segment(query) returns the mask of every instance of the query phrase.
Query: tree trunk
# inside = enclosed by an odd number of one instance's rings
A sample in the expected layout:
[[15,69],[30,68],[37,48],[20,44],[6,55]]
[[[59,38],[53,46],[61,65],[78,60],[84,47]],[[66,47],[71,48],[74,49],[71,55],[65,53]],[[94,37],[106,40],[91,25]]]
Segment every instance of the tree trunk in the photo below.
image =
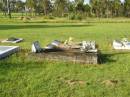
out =
[[9,12],[7,12],[10,19],[11,19],[11,15],[10,4],[9,0],[7,0],[7,11]]

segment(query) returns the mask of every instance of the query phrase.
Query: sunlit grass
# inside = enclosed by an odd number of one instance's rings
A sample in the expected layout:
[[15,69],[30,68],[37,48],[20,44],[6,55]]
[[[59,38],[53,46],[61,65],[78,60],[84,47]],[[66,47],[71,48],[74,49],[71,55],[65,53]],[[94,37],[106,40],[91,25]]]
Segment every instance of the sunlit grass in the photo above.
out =
[[[74,37],[75,41],[90,40],[95,40],[98,45],[102,53],[102,64],[98,65],[87,65],[77,64],[58,62],[53,62],[41,60],[37,58],[33,58],[28,55],[28,52],[21,52],[10,57],[10,58],[0,61],[0,97],[129,97],[130,95],[130,52],[123,52],[113,51],[111,44],[114,39],[120,39],[126,36],[130,41],[130,30],[129,23],[71,23],[15,23],[17,22],[9,23],[7,21],[4,23],[0,22],[0,40],[7,38],[11,36],[24,38],[24,42],[16,44],[6,44],[0,43],[0,45],[17,45],[24,49],[31,49],[31,45],[33,41],[37,40],[41,43],[42,47],[50,42],[55,39],[64,40],[70,37]],[[82,83],[76,83],[72,85],[66,82],[69,80],[82,81]],[[102,83],[107,80],[117,80],[117,83],[106,84]]]

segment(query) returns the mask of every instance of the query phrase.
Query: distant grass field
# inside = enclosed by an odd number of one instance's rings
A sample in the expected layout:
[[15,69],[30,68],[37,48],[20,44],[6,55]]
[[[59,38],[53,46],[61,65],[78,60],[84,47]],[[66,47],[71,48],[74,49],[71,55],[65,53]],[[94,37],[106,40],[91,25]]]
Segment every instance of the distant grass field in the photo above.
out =
[[25,23],[13,21],[12,23],[7,21],[8,22],[0,22],[0,40],[13,36],[18,37],[24,38],[24,42],[16,44],[6,44],[0,43],[0,45],[17,45],[24,49],[29,49],[31,52],[31,45],[33,41],[38,40],[43,47],[50,42],[55,39],[62,40],[68,39],[70,36],[74,37],[75,41],[88,40],[95,40],[98,45],[102,53],[102,64],[98,65],[87,65],[77,64],[58,62],[53,62],[41,60],[37,58],[32,58],[28,57],[28,52],[21,52],[12,56],[7,59],[0,61],[0,97],[130,97],[130,52],[119,52],[113,50],[111,44],[114,39],[120,39],[126,36],[130,41],[130,23],[89,23],[48,23]]

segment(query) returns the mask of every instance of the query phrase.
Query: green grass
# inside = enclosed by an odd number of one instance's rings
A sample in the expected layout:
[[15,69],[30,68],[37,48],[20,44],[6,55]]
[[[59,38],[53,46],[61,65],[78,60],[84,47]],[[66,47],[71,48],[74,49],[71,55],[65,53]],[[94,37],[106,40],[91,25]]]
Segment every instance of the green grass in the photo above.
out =
[[[30,50],[32,42],[36,40],[40,42],[43,47],[50,42],[55,39],[64,40],[71,36],[75,38],[75,41],[88,40],[95,40],[99,44],[99,48],[102,53],[102,65],[87,65],[77,64],[58,62],[53,62],[41,60],[37,58],[31,58],[28,56],[28,52],[21,52],[10,57],[10,58],[0,61],[0,97],[130,97],[130,52],[123,52],[113,51],[112,48],[111,43],[113,39],[120,39],[127,36],[130,41],[130,23],[18,23],[14,21],[13,23],[4,22],[4,23],[0,22],[0,40],[13,36],[17,37],[21,37],[25,39],[24,42],[17,44],[6,44],[0,43],[0,45],[19,45],[21,48]],[[68,80],[81,80],[86,84],[81,84],[77,83],[72,86],[65,82]],[[117,83],[112,85],[106,85],[102,83],[106,80],[117,80]]]

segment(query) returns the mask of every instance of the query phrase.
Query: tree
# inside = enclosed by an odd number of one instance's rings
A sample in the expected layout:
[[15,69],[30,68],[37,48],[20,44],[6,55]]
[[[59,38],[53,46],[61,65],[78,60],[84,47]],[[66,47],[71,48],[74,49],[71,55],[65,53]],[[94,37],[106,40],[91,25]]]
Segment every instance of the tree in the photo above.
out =
[[76,12],[80,12],[81,13],[85,11],[84,1],[80,1],[76,3]]
[[51,10],[52,6],[50,0],[41,0],[41,7],[42,7],[44,11],[44,15],[47,15],[52,9]]
[[10,20],[11,18],[11,11],[10,7],[11,1],[7,0],[7,13],[8,13]]
[[57,12],[54,12],[58,15],[56,16],[64,16],[65,11],[69,9],[68,8],[67,4],[68,0],[55,0],[54,4],[55,10]]
[[115,16],[119,16],[119,14],[121,11],[120,12],[121,8],[121,1],[119,0],[90,0],[90,3],[92,7],[92,14],[93,12],[96,16],[97,17],[109,17],[112,16],[110,17]]
[[92,6],[91,13],[92,13],[97,17],[99,17],[99,6],[100,4],[98,0],[90,0],[91,8]]
[[119,16],[119,12],[120,10],[121,4],[120,0],[114,0],[113,3],[113,16]]
[[26,0],[26,6],[28,11],[33,14],[33,13],[35,10],[36,4],[37,4],[36,0]]
[[2,7],[2,2],[0,2],[0,11],[2,11],[3,5]]
[[87,5],[84,5],[84,9],[87,17],[90,16],[91,10],[91,6],[89,4],[85,4]]
[[69,1],[68,4],[68,10],[70,13],[74,13],[75,11],[75,2],[73,1]]
[[21,11],[20,12],[24,10],[25,10],[25,3],[20,0],[17,0],[15,4],[15,11],[17,12]]
[[125,0],[124,7],[125,12],[125,16],[130,17],[130,0]]
[[15,7],[14,11],[17,12],[21,12],[23,17],[23,12],[25,12],[25,3],[20,0],[17,0],[15,4]]

